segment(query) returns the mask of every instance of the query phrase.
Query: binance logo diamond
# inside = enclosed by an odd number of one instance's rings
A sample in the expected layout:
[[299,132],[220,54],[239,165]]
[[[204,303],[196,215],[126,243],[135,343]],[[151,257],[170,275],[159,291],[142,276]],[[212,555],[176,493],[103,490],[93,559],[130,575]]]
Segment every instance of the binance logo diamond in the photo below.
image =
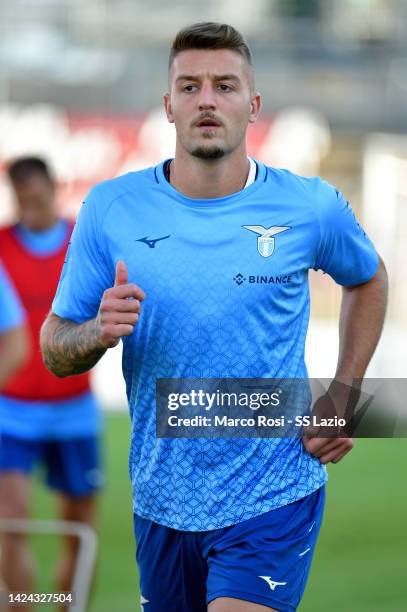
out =
[[246,280],[246,278],[240,273],[238,273],[234,278],[233,280],[235,281],[237,285],[239,285],[243,284]]

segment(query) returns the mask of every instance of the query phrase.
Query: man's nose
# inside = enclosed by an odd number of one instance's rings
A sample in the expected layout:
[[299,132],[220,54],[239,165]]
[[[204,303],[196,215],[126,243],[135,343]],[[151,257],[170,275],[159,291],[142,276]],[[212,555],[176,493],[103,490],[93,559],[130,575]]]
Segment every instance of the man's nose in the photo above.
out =
[[211,84],[204,84],[201,88],[200,92],[199,103],[199,110],[203,110],[214,109],[216,108],[216,98],[215,93]]

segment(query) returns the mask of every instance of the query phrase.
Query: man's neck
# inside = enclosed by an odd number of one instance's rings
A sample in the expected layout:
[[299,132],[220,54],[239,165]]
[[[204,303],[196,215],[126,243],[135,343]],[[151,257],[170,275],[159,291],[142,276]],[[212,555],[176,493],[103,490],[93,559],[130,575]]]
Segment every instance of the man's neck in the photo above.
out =
[[41,226],[35,229],[31,228],[22,222],[20,220],[19,225],[23,231],[36,234],[44,233],[53,228],[61,221],[58,217],[53,217],[45,221]]
[[178,191],[188,197],[196,199],[209,199],[223,197],[239,191],[244,188],[249,173],[250,165],[246,152],[239,151],[238,155],[233,153],[217,160],[203,160],[184,153],[177,152],[175,158],[170,165],[170,184]]

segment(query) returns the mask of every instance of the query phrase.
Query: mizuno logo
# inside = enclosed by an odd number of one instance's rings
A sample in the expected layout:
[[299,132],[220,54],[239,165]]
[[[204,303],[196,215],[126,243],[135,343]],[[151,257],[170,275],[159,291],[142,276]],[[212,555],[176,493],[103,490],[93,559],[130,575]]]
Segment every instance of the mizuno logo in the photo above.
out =
[[144,605],[149,603],[149,599],[148,601],[143,595],[141,595],[140,600],[141,608],[141,612],[144,612]]
[[246,225],[241,227],[258,234],[257,245],[258,251],[261,256],[265,257],[269,257],[273,254],[275,247],[275,241],[274,236],[292,228],[287,226],[272,226],[267,229],[262,226],[258,225]]
[[167,239],[172,235],[168,235],[166,236],[155,239],[149,239],[147,236],[136,240],[137,241],[144,243],[150,248],[155,248],[156,243],[159,241]]
[[258,576],[263,579],[264,579],[273,591],[274,591],[277,586],[283,586],[287,584],[286,582],[277,582],[272,580],[270,576]]

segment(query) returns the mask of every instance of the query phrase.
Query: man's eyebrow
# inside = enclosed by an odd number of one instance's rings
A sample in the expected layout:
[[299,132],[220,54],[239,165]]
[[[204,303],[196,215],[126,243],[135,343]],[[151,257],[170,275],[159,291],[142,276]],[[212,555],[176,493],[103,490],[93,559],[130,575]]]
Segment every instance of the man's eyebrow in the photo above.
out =
[[187,80],[192,81],[199,80],[199,77],[195,75],[181,75],[177,77],[176,82],[183,80]]
[[[240,82],[240,78],[237,75],[233,74],[226,74],[222,75],[216,75],[214,76],[214,80],[218,81],[229,80]],[[181,75],[176,78],[176,82],[181,81],[198,81],[202,78],[201,77],[200,75]]]
[[223,74],[225,75],[215,76],[215,80],[220,80],[218,81],[224,80],[228,80],[237,81],[237,82],[241,80],[237,75],[233,74]]

